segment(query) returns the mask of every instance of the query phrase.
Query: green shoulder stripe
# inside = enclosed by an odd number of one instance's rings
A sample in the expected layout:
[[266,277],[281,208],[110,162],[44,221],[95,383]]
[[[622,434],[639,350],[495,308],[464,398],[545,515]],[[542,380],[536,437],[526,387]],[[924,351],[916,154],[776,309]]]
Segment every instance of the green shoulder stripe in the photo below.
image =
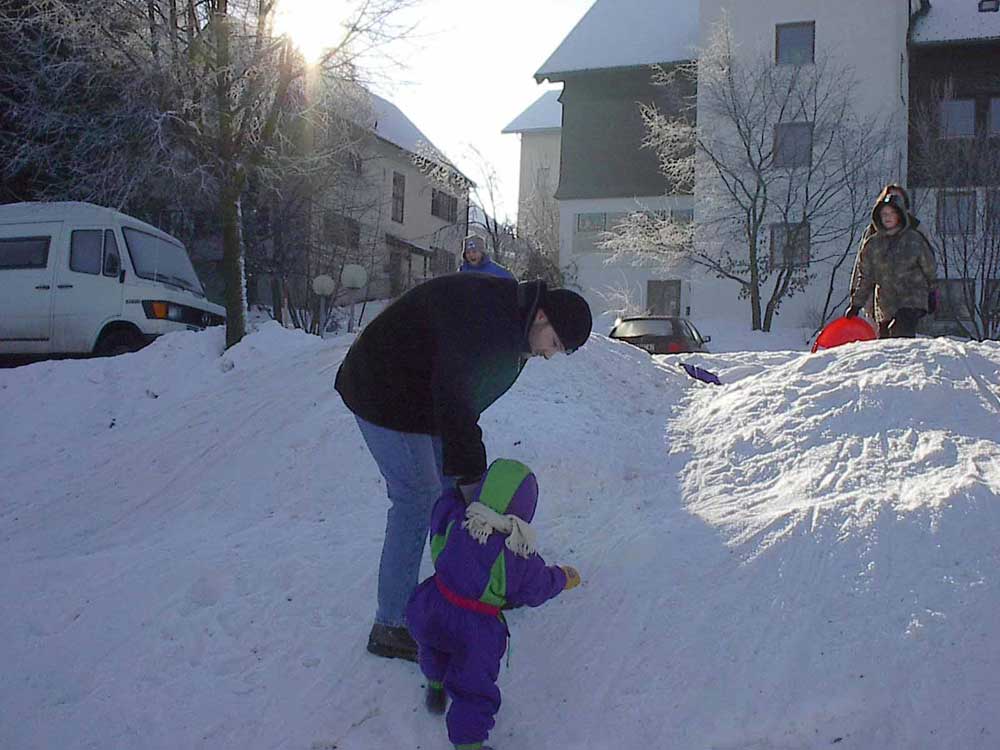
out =
[[506,603],[506,574],[505,555],[502,547],[500,553],[491,568],[490,575],[486,588],[480,597],[480,601],[498,607],[503,607]]
[[444,534],[438,534],[432,535],[430,542],[432,560],[435,564],[440,552],[444,549],[455,522],[453,519],[448,525]]

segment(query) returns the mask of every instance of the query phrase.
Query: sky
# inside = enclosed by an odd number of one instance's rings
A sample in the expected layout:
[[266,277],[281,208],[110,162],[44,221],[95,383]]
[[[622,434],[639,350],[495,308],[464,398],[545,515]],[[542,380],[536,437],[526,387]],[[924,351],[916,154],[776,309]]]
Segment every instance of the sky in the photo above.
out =
[[[1000,546],[1000,344],[926,338],[853,344],[810,355],[801,336],[755,333],[735,322],[711,330],[713,353],[660,358],[597,334],[573,356],[529,361],[518,381],[481,419],[489,458],[517,458],[536,472],[541,495],[533,525],[545,561],[576,566],[584,582],[539,608],[508,612],[512,641],[498,680],[504,699],[489,743],[500,750],[600,750],[647,747],[709,750],[909,750],[939,748],[994,750],[1000,745]],[[0,707],[0,747],[21,750],[348,750],[449,748],[442,719],[424,712],[418,666],[366,653],[387,504],[382,480],[332,382],[354,334],[319,338],[258,321],[259,327],[227,351],[222,329],[168,334],[139,352],[112,358],[53,361],[0,371]],[[676,365],[679,359],[718,373],[722,387],[692,380]]]
[[[471,153],[470,146],[477,148],[496,171],[501,187],[498,214],[513,219],[516,213],[519,149],[519,137],[499,132],[545,91],[559,86],[535,83],[533,75],[594,2],[588,0],[424,0],[399,18],[400,24],[417,26],[413,34],[388,49],[393,58],[405,64],[404,68],[388,69],[374,81],[374,91],[395,103],[465,174],[481,183],[482,162]],[[320,44],[326,29],[334,30],[329,20],[344,4],[322,0],[282,0],[290,16],[304,21],[287,21],[292,35],[313,46]]]

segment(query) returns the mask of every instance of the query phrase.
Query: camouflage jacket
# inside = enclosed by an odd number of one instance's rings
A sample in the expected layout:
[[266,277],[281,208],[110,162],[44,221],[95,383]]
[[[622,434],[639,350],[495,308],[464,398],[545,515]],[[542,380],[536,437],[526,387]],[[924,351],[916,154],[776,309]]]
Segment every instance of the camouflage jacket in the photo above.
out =
[[853,270],[850,290],[851,306],[864,307],[874,290],[876,320],[881,322],[893,318],[900,308],[912,308],[927,311],[928,296],[936,278],[936,262],[930,244],[921,232],[911,226],[908,213],[901,211],[904,217],[903,228],[891,235],[883,229],[877,219],[878,205],[873,212],[873,223],[878,229],[863,241],[858,253]]

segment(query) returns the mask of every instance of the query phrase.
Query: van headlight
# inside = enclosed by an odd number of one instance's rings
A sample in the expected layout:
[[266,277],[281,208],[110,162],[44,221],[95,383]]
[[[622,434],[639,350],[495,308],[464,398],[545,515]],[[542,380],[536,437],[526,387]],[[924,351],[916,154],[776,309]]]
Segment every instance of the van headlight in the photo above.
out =
[[142,305],[147,318],[154,319],[170,320],[179,322],[183,320],[184,316],[184,310],[182,306],[172,303],[164,301],[143,301]]

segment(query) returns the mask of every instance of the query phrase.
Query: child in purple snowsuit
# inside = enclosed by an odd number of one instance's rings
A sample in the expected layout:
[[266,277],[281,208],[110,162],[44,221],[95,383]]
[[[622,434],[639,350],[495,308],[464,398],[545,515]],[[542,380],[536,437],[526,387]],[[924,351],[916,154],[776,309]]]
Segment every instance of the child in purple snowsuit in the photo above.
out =
[[435,713],[443,712],[446,692],[452,703],[446,719],[450,741],[461,750],[477,750],[486,741],[500,703],[500,692],[496,684],[501,660],[507,645],[508,632],[501,610],[523,605],[537,606],[580,583],[579,575],[572,567],[548,566],[535,550],[534,532],[529,524],[535,512],[538,492],[536,479],[528,467],[514,460],[498,459],[492,463],[468,505],[459,489],[448,488],[436,503],[431,518],[431,551],[436,573],[421,583],[410,598],[406,614],[407,627],[418,644],[419,665],[428,682],[427,705]]

